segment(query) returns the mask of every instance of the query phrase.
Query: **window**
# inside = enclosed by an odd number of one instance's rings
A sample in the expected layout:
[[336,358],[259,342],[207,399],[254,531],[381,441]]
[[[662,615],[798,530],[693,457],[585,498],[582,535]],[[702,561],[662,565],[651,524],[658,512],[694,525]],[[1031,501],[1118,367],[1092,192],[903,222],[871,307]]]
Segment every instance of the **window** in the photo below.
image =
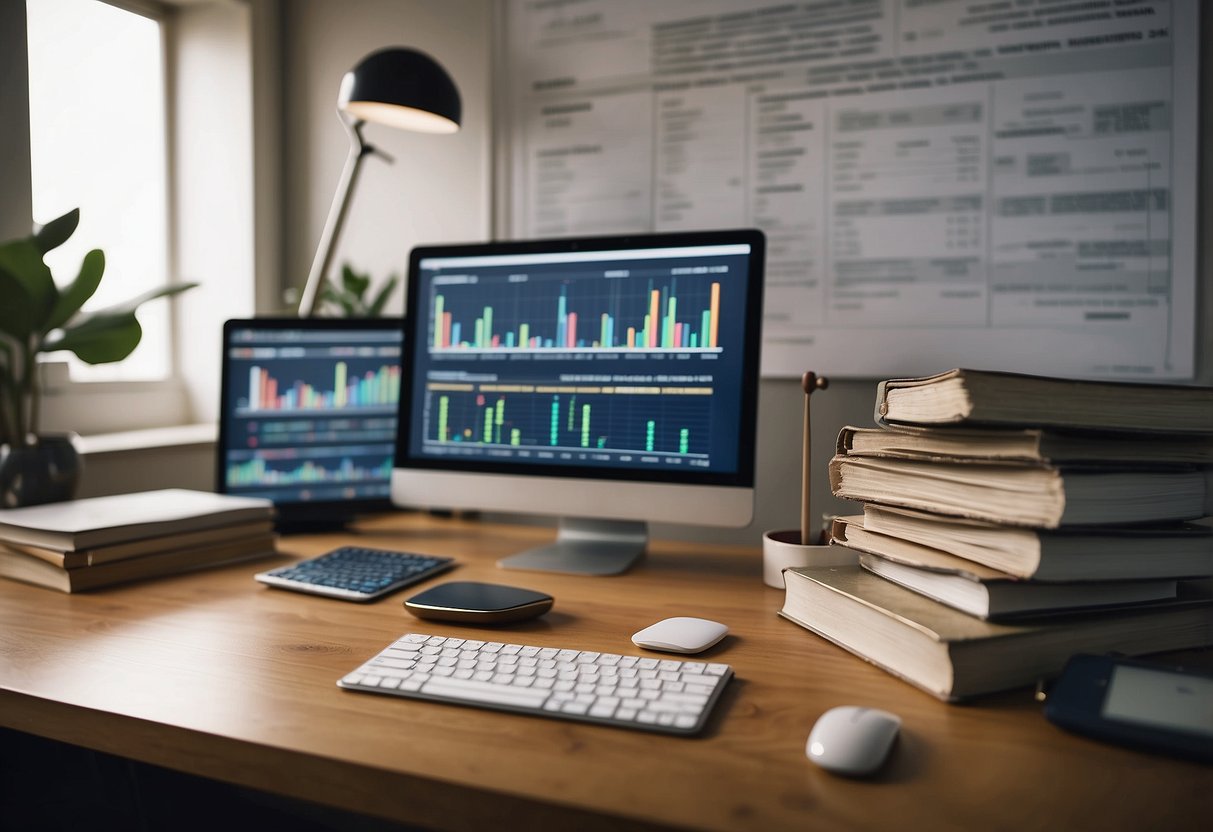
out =
[[[27,16],[33,217],[39,222],[46,222],[77,206],[81,211],[80,226],[68,243],[47,255],[47,261],[59,282],[73,279],[87,250],[101,247],[106,254],[106,274],[97,293],[84,309],[97,309],[129,298],[168,281],[168,245],[165,77],[162,22],[98,0],[27,0]],[[90,367],[72,359],[72,378],[92,380],[150,380],[167,378],[171,372],[169,310],[166,302],[156,300],[138,311],[144,334],[138,349],[124,362]]]

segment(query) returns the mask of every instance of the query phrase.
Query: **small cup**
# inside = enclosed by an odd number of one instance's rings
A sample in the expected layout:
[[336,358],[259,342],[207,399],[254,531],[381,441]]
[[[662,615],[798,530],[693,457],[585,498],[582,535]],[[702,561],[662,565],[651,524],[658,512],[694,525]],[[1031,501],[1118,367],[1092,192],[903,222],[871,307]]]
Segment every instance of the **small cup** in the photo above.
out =
[[853,565],[858,562],[856,554],[852,550],[840,546],[818,545],[805,545],[801,543],[801,533],[799,529],[766,532],[763,536],[763,580],[766,585],[780,589],[785,588],[783,570],[787,568],[810,566],[836,566]]

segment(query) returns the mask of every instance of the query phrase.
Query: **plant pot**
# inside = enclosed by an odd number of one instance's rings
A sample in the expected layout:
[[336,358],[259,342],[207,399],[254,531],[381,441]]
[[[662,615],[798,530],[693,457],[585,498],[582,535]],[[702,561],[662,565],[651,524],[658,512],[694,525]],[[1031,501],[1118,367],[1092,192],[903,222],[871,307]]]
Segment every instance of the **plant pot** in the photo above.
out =
[[766,532],[763,537],[763,578],[766,585],[780,589],[785,588],[783,569],[810,566],[843,566],[857,563],[857,556],[853,551],[844,547],[824,545],[805,545],[801,543],[801,533],[799,529]]
[[36,443],[29,447],[0,446],[0,508],[13,508],[67,500],[74,496],[82,467],[82,460],[74,444],[75,434],[38,435]]

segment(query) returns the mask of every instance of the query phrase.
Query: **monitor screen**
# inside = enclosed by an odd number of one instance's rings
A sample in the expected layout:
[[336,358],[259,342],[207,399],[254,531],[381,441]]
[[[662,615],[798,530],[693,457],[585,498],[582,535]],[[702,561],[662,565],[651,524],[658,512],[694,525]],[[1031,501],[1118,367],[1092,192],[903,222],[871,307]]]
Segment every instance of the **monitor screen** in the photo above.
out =
[[402,320],[398,318],[363,319],[282,319],[229,320],[224,327],[218,467],[219,492],[271,498],[284,525],[315,525],[346,521],[357,511],[388,507],[401,379]]
[[746,525],[752,515],[763,247],[761,232],[744,230],[424,247],[414,251],[410,263],[405,369],[393,497],[397,503],[449,508],[476,508],[643,522],[652,520],[713,525]]

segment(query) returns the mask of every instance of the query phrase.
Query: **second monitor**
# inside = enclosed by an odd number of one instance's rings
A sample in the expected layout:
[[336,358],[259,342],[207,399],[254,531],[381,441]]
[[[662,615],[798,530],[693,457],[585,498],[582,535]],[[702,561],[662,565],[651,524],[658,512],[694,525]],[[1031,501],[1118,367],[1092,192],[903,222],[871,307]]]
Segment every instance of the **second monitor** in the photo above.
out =
[[557,544],[507,559],[502,566],[595,574],[621,573],[644,551],[649,521],[743,527],[752,519],[764,239],[755,229],[424,247],[413,250],[410,265],[398,441],[390,496],[399,505],[537,513],[561,517]]

